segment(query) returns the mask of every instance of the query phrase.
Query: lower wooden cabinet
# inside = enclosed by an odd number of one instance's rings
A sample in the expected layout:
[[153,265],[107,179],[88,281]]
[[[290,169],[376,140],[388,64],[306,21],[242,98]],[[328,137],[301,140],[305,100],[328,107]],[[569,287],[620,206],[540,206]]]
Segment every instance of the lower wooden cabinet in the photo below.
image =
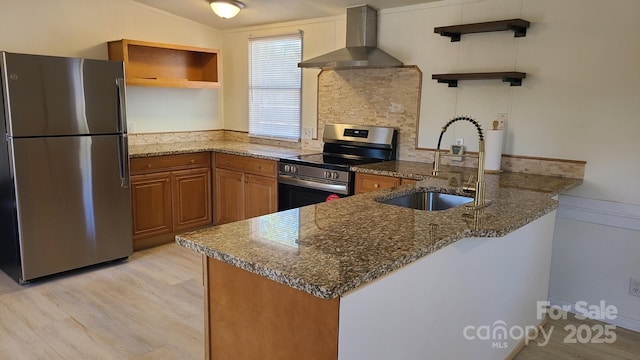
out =
[[278,208],[277,201],[277,178],[272,178],[263,176],[249,175],[245,175],[245,196],[244,200],[245,212],[245,218],[250,218],[268,214],[273,212],[277,212]]
[[357,194],[369,192],[399,186],[401,181],[400,178],[378,175],[369,174],[361,173],[356,173],[355,193]]
[[278,208],[277,203],[277,161],[226,154],[216,153],[215,186],[214,196],[215,210],[215,224],[223,224],[276,212]]
[[222,169],[215,169],[215,176],[215,224],[223,224],[245,219],[244,208],[244,175],[242,172]]
[[130,183],[132,199],[133,246],[135,251],[173,241],[176,233],[211,224],[212,220],[211,191],[211,157],[209,152],[203,153],[173,155],[131,159],[131,179]]
[[401,181],[401,185],[410,184],[414,184],[419,180],[404,178],[402,178]]
[[414,184],[417,180],[410,179],[387,176],[362,173],[356,173],[355,192],[357,194],[380,190],[381,189],[396,187],[400,185],[410,184]]
[[198,169],[185,170],[172,173],[173,183],[174,227],[175,231],[180,231],[204,225],[210,224],[212,220],[211,205],[211,171],[208,167]]
[[168,171],[163,173],[131,176],[132,213],[133,237],[134,243],[139,239],[146,237],[171,233],[173,231],[172,212],[172,204],[171,175]]

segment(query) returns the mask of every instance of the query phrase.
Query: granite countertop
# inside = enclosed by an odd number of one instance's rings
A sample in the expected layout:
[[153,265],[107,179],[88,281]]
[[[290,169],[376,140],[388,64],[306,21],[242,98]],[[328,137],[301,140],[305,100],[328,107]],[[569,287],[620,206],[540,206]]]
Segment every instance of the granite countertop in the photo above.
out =
[[[359,195],[219,226],[214,226],[176,236],[176,242],[180,245],[321,298],[333,298],[341,296],[358,287],[427,255],[462,238],[475,237],[499,237],[517,229],[555,209],[558,203],[549,196],[579,185],[583,180],[557,177],[512,173],[486,174],[486,199],[493,200],[493,204],[478,212],[471,212],[462,207],[433,212],[409,209],[376,202],[377,198],[414,191],[418,188],[445,189],[452,193],[460,193],[460,186],[476,169],[442,166],[443,173],[436,177],[431,176],[432,164],[406,161],[390,161],[354,167],[353,171],[421,180],[415,184]],[[209,141],[130,146],[129,150],[131,158],[210,151],[275,160],[316,152],[306,150],[232,141]]]
[[[498,174],[485,173],[486,183],[493,183],[498,182],[500,187],[505,187],[537,191],[555,194],[565,191],[582,184],[582,179],[571,178],[556,176],[548,176],[532,174],[503,172]],[[403,161],[388,161],[384,162],[351,167],[352,170],[357,172],[405,178],[419,180],[433,178],[431,172],[434,164],[430,163]],[[466,181],[471,175],[476,176],[477,172],[476,168],[460,167],[441,165],[442,172],[436,178],[449,180],[449,185],[456,185],[455,183],[461,181]]]
[[[493,200],[493,204],[477,212],[466,210],[464,206],[441,211],[429,212],[379,203],[375,199],[413,191],[417,188],[446,189],[452,193],[459,193],[459,187],[451,187],[449,178],[430,178],[413,184],[350,197],[191,232],[176,235],[177,244],[321,298],[333,298],[346,295],[349,291],[434,252],[462,238],[477,237],[501,237],[557,208],[557,202],[550,196],[572,186],[561,182],[556,189],[546,185],[548,192],[534,191],[509,186],[511,174],[487,176],[486,199]],[[376,173],[394,176],[414,175],[419,178],[423,172],[408,171],[409,162],[398,162],[394,164],[377,164]],[[529,186],[542,181],[543,177],[530,182]],[[422,168],[429,165],[415,162]],[[580,181],[573,181],[575,187]]]
[[[211,151],[274,160],[308,154],[317,153],[317,150],[307,150],[233,141],[207,141],[203,142],[182,142],[159,144],[135,145],[129,146],[129,154],[131,158]],[[581,179],[547,176],[519,173],[503,173],[498,176],[500,186],[532,190],[553,193],[558,193],[576,186],[582,183]],[[352,167],[352,171],[420,180],[431,178],[432,163],[428,163],[407,161],[389,161]],[[437,177],[450,179],[456,181],[463,181],[476,172],[474,168],[455,167],[442,165],[443,174]],[[463,177],[452,178],[452,174],[458,174]],[[486,174],[487,179],[498,175]]]
[[202,141],[200,142],[183,142],[156,144],[140,145],[133,145],[129,147],[129,154],[130,158],[157,156],[212,151],[237,155],[276,160],[289,157],[318,152],[294,148],[290,148],[258,144],[242,142],[226,141]]

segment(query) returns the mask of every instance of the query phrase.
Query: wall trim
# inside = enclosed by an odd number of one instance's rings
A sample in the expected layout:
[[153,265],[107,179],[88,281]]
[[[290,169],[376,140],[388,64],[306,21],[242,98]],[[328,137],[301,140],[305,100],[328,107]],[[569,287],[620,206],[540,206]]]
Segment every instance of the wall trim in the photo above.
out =
[[640,205],[627,204],[565,195],[560,195],[559,200],[558,217],[566,219],[579,221],[615,227],[631,230],[640,231]]
[[[622,316],[621,317],[619,313],[616,318],[612,320],[606,319],[595,319],[599,321],[637,332],[640,332],[640,321]],[[569,311],[574,314],[578,313],[574,310],[575,304],[562,300],[560,300],[549,297],[549,304],[559,306],[568,306],[572,309]]]

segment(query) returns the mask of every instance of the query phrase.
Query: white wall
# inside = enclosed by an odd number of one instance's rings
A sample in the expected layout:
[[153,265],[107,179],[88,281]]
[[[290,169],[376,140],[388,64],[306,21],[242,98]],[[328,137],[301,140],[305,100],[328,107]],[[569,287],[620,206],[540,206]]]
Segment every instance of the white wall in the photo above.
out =
[[[491,329],[491,335],[499,328],[509,330],[514,327],[537,326],[542,320],[537,315],[537,302],[546,300],[548,292],[550,261],[555,215],[554,211],[501,238],[469,238],[460,240],[387,275],[348,293],[340,301],[339,359],[360,359],[375,360],[398,359],[407,360],[430,359],[503,359],[513,350],[520,339],[509,337],[500,340],[494,335],[488,340],[478,339],[476,330],[483,325]],[[496,348],[493,343],[505,341],[507,346]],[[473,327],[470,331],[464,332],[467,326]]]
[[[455,4],[446,1],[419,7],[394,9],[382,12],[380,46],[409,64],[417,64],[424,72],[419,142],[421,146],[434,148],[440,126],[455,114],[467,114],[478,119],[486,129],[499,112],[509,113],[508,132],[504,151],[510,154],[584,160],[588,161],[585,184],[571,193],[577,196],[640,204],[640,192],[634,178],[640,177],[640,168],[620,165],[632,164],[639,149],[632,137],[639,133],[640,93],[640,44],[637,40],[640,35],[634,16],[640,12],[640,2],[633,0],[618,0],[611,2],[596,0],[486,0]],[[503,32],[463,35],[461,42],[453,43],[433,33],[433,27],[514,17],[521,17],[533,23],[525,38],[515,38],[512,32]],[[521,87],[511,87],[496,80],[461,82],[458,88],[449,88],[430,79],[430,73],[498,71],[501,70],[523,71],[528,74]],[[448,142],[463,136],[472,151],[476,147],[473,127],[463,123],[448,131]]]
[[[224,76],[227,80],[224,85],[224,105],[225,129],[241,131],[248,131],[248,38],[253,37],[259,37],[294,33],[299,30],[303,30],[303,59],[314,57],[344,46],[346,37],[344,29],[346,25],[344,17],[325,18],[256,27],[228,30],[223,32],[223,52]],[[317,115],[317,77],[319,70],[303,70],[302,111],[302,126],[315,128]]]
[[618,312],[617,317],[605,321],[640,332],[640,297],[629,296],[630,277],[640,278],[640,206],[567,196],[561,196],[553,250],[549,296],[552,304],[573,306],[580,300],[596,305],[603,301],[616,307]]
[[[43,1],[2,0],[0,15],[0,50],[36,54],[107,59],[107,41],[117,40],[122,38],[216,48],[221,46],[221,31],[160,11],[130,0],[67,0]],[[223,128],[222,120],[218,104],[219,90],[164,89],[141,87],[128,87],[128,121],[134,124],[136,132],[186,131]]]

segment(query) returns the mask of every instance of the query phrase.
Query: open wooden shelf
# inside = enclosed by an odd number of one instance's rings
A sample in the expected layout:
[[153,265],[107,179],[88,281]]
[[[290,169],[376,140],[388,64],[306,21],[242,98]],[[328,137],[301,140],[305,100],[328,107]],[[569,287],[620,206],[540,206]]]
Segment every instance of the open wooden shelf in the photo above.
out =
[[442,36],[446,36],[451,38],[451,42],[455,42],[460,41],[461,35],[465,34],[476,33],[502,31],[507,31],[509,30],[514,31],[514,37],[525,37],[527,29],[530,25],[530,22],[522,19],[508,19],[510,20],[505,20],[486,22],[467,24],[439,27],[434,28],[434,32],[438,33]]
[[109,60],[115,60],[124,61],[127,84],[137,86],[148,86],[186,88],[215,88],[220,87],[219,76],[219,53],[218,49],[212,49],[123,39],[121,40],[108,42]]
[[440,83],[446,83],[450,87],[457,87],[459,80],[475,80],[496,79],[500,79],[504,82],[509,82],[511,86],[521,86],[522,82],[522,79],[526,78],[526,73],[520,72],[485,72],[483,73],[460,73],[438,74],[433,74],[432,79],[436,80]]

